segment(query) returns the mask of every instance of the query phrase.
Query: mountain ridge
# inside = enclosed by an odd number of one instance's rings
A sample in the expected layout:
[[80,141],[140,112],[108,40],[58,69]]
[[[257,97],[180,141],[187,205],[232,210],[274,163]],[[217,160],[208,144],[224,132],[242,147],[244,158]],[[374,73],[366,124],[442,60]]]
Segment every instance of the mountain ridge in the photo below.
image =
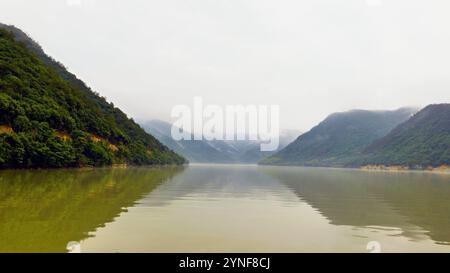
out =
[[375,140],[388,134],[394,127],[408,119],[417,109],[412,108],[402,108],[395,110],[382,111],[360,110],[361,109],[331,114],[308,132],[300,136],[295,141],[279,152],[272,156],[261,161],[261,164],[274,165],[296,165],[326,167],[342,167],[351,166],[359,157],[365,147]]

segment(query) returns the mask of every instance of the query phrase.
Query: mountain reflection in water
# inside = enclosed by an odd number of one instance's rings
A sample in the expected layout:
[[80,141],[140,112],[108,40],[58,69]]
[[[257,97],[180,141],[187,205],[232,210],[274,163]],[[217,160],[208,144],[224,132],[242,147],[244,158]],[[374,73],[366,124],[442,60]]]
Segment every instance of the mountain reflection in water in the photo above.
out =
[[349,252],[365,252],[368,241],[379,241],[384,251],[407,251],[411,252],[450,251],[450,181],[449,176],[422,172],[401,172],[397,173],[317,168],[252,166],[248,165],[194,165],[187,167],[63,170],[0,171],[0,252],[65,252],[69,241],[81,242],[82,252]]

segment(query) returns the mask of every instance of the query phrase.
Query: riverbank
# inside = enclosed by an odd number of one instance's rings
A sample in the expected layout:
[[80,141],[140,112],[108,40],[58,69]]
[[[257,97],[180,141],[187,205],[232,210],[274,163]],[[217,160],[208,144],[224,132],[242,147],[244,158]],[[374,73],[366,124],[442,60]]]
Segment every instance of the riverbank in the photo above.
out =
[[396,165],[389,166],[383,165],[368,165],[360,167],[361,170],[374,171],[390,171],[394,172],[411,171],[419,171],[428,172],[439,173],[450,174],[450,166],[446,165],[442,165],[438,167],[427,166],[425,167],[412,168],[408,166]]
[[432,167],[432,166],[412,168],[408,166],[398,165],[391,165],[393,166],[385,165],[367,165],[359,167],[330,166],[308,166],[289,164],[280,165],[258,164],[258,166],[284,167],[298,167],[313,168],[336,169],[359,170],[367,171],[400,172],[409,172],[413,171],[418,172],[425,172],[446,174],[450,174],[450,166],[446,165],[442,165],[438,167]]

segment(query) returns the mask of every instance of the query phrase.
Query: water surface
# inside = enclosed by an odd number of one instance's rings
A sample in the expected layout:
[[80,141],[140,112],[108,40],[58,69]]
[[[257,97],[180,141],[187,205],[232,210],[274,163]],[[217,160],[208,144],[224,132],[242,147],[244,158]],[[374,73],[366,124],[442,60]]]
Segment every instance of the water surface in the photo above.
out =
[[374,241],[386,252],[450,252],[450,175],[421,172],[375,172],[319,168],[242,166],[238,165],[195,165],[187,167],[68,170],[0,171],[0,252],[66,252],[68,242],[80,242],[82,252],[368,252],[367,243]]

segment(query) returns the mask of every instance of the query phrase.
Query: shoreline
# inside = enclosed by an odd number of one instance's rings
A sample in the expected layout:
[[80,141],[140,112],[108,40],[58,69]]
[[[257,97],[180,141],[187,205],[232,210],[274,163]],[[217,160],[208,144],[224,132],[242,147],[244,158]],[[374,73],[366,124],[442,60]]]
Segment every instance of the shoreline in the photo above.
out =
[[379,165],[366,165],[368,166],[363,166],[359,168],[360,170],[367,171],[389,172],[412,172],[410,171],[429,173],[446,174],[450,174],[450,166],[444,165],[443,165],[439,167],[433,167],[431,166],[423,168],[411,168],[407,166],[395,165],[391,166]]
[[2,168],[1,167],[0,172],[5,171],[47,171],[70,170],[75,170],[84,171],[90,170],[113,169],[120,169],[143,168],[150,168],[173,167],[185,167],[190,165],[188,164],[169,164],[141,165],[119,164],[112,164],[114,165],[104,166],[88,166],[72,167],[50,168]]
[[407,172],[414,172],[439,174],[443,174],[450,175],[450,166],[431,167],[421,168],[411,168],[407,166],[402,166],[398,165],[394,166],[376,165],[370,165],[358,167],[350,167],[328,166],[318,166],[296,165],[292,164],[280,165],[258,164],[258,166],[265,167],[289,167],[312,168],[316,168],[318,169],[323,168],[327,169],[348,170],[355,170],[371,172],[387,172],[391,173],[398,172],[398,173],[402,172],[406,173]]
[[151,168],[180,167],[205,167],[209,166],[214,167],[224,167],[228,166],[233,167],[291,167],[304,168],[327,169],[345,170],[354,171],[397,173],[406,173],[411,172],[422,173],[439,174],[450,175],[450,166],[432,167],[418,169],[410,168],[406,166],[398,166],[370,165],[358,167],[349,167],[327,166],[316,166],[294,165],[273,165],[252,163],[246,164],[211,163],[190,163],[188,164],[183,164],[179,165],[175,164],[157,165],[141,165],[119,164],[115,164],[108,166],[102,166],[98,167],[92,166],[72,167],[54,168],[23,168],[19,169],[11,168],[0,169],[0,173],[3,171],[48,171],[69,170],[86,171],[108,169],[114,170],[115,169]]

